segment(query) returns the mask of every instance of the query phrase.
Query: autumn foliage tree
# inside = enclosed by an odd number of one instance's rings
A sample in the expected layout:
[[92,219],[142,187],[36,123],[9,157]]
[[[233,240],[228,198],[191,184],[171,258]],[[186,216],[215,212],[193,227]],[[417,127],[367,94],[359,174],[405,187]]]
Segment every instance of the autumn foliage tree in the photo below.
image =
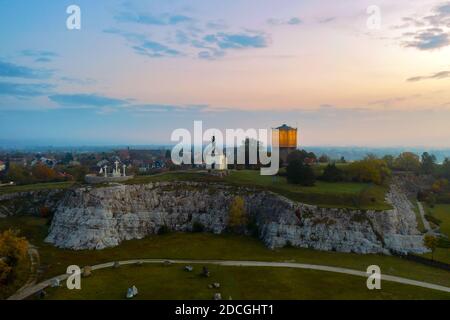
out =
[[57,173],[52,169],[42,164],[37,164],[33,167],[32,172],[32,174],[34,178],[38,181],[43,182],[55,180],[57,176]]
[[434,253],[438,245],[439,240],[438,239],[437,237],[430,235],[425,235],[424,240],[424,246],[431,250],[432,254],[432,260],[434,260]]
[[247,213],[245,207],[245,203],[243,198],[239,196],[236,196],[233,201],[230,207],[229,212],[229,220],[228,224],[229,228],[235,231],[241,231],[247,225],[248,221]]
[[28,246],[28,242],[25,238],[18,236],[18,231],[7,230],[0,234],[0,282],[4,283],[11,279],[13,272],[15,267],[25,259],[27,255]]
[[384,184],[391,174],[391,172],[387,165],[386,161],[379,159],[366,159],[350,163],[346,169],[347,174],[351,180],[359,182],[371,182],[380,185]]

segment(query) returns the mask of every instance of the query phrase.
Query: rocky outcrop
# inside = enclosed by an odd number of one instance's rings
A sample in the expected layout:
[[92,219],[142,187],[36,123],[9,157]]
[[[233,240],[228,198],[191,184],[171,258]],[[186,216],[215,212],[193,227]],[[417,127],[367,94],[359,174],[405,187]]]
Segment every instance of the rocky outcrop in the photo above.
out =
[[190,182],[163,182],[143,185],[132,185],[98,188],[81,188],[68,191],[57,207],[48,237],[46,241],[62,248],[78,249],[100,249],[116,246],[123,240],[138,239],[157,232],[164,226],[175,231],[192,231],[195,222],[201,223],[207,232],[222,233],[228,224],[229,206],[237,194],[244,198],[248,214],[258,227],[261,239],[271,248],[282,247],[287,245],[324,250],[332,250],[344,252],[373,253],[387,252],[391,250],[406,252],[424,252],[422,237],[416,229],[415,215],[408,200],[396,186],[392,187],[387,199],[395,209],[383,211],[367,211],[340,209],[321,208],[292,201],[276,194],[216,184],[206,184]]

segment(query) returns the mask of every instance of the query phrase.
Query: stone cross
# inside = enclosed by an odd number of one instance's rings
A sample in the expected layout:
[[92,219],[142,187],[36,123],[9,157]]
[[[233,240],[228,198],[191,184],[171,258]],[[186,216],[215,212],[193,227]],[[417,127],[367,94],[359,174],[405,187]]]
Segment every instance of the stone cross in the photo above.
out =
[[107,170],[108,166],[106,164],[104,167],[104,172],[106,178],[107,176]]
[[116,168],[115,169],[115,173],[118,174],[119,174],[119,168],[118,170],[119,161],[116,160],[115,163]]

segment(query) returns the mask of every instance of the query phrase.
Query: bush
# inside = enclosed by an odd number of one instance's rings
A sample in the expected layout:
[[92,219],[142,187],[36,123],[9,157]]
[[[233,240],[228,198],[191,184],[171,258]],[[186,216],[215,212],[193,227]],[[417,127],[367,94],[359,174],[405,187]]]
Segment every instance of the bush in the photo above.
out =
[[228,224],[229,228],[235,231],[242,231],[243,228],[247,225],[248,221],[247,213],[246,210],[244,200],[241,196],[236,196],[233,201],[230,207],[229,212],[229,219]]
[[170,229],[167,225],[165,225],[161,226],[158,230],[158,235],[162,235],[170,233],[171,230]]
[[196,220],[193,224],[193,226],[192,231],[196,233],[200,233],[204,232],[205,228],[205,227],[201,222],[197,221]]
[[247,229],[252,237],[258,238],[259,236],[259,228],[256,222],[256,220],[255,218],[251,218],[248,223],[247,225]]
[[357,161],[350,163],[346,169],[346,172],[350,180],[358,182],[371,182],[380,185],[384,184],[387,181],[391,174],[391,172],[384,160],[376,159],[364,159],[366,160]]
[[344,179],[344,172],[341,170],[333,163],[326,166],[323,173],[321,177],[321,181],[322,180],[330,182],[336,182],[343,181]]
[[305,186],[312,186],[315,184],[316,178],[313,170],[310,166],[305,164],[300,160],[294,160],[289,163],[287,167],[286,172],[287,179],[289,183],[298,184]]
[[4,260],[0,260],[0,284],[4,284],[7,283],[10,277],[12,271],[12,267]]

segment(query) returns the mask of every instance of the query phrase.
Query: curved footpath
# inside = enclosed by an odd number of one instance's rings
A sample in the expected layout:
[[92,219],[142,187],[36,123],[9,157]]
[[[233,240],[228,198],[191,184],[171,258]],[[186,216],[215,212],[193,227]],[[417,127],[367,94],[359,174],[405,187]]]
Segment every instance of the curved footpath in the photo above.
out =
[[[129,265],[139,263],[162,264],[162,263],[181,264],[205,264],[227,266],[258,267],[273,267],[290,268],[305,269],[332,272],[357,276],[367,278],[368,274],[365,272],[356,270],[330,266],[283,262],[248,261],[216,260],[181,260],[159,259],[138,259],[134,260],[119,261],[119,265]],[[431,289],[450,293],[450,288],[443,286],[409,279],[400,277],[381,274],[381,281],[388,281]],[[68,274],[62,274],[64,275],[57,276],[30,287],[11,296],[8,300],[22,300],[50,286],[53,280],[57,279],[62,282],[68,278]],[[92,271],[113,267],[116,262],[109,262],[92,266]]]

